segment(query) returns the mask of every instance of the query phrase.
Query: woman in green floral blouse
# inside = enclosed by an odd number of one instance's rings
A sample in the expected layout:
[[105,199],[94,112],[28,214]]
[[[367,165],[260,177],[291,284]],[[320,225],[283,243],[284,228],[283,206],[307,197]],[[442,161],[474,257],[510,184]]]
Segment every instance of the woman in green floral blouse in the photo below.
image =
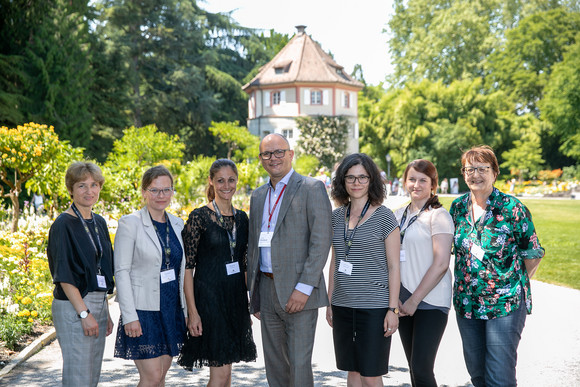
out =
[[455,248],[455,262],[453,302],[457,315],[457,321],[463,343],[463,349],[466,365],[474,386],[516,386],[517,349],[525,322],[526,316],[532,309],[530,281],[544,255],[544,250],[539,243],[529,210],[516,198],[501,192],[493,186],[499,173],[499,166],[493,150],[487,146],[477,146],[464,153],[461,158],[463,178],[471,191],[452,202],[450,212],[455,224],[454,244]]

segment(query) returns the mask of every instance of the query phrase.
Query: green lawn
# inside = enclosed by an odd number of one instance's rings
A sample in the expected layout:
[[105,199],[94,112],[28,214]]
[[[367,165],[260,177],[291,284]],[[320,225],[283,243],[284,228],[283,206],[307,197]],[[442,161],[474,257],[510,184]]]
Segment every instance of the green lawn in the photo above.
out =
[[[532,214],[533,221],[538,233],[539,241],[546,251],[545,255],[534,278],[549,283],[580,289],[580,200],[531,199],[519,198],[527,206]],[[453,199],[449,197],[442,197],[441,201],[448,210]]]

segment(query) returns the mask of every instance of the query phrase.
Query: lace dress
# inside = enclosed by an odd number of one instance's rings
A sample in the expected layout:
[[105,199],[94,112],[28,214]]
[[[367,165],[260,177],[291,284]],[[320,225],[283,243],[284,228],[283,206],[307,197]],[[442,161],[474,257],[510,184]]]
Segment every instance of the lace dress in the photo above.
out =
[[[179,289],[179,281],[181,262],[183,251],[174,230],[169,226],[170,234],[169,243],[171,248],[170,261],[170,267],[175,269],[176,280],[160,284],[160,311],[152,311],[136,310],[143,333],[141,337],[130,337],[126,335],[121,316],[118,326],[114,357],[136,360],[154,358],[164,355],[177,356],[184,341],[186,328],[184,315],[180,300]],[[164,241],[166,237],[166,224],[153,221]],[[164,261],[160,270],[166,266]]]
[[186,369],[205,366],[216,367],[241,361],[254,361],[256,357],[256,347],[253,341],[245,277],[248,234],[248,218],[245,212],[237,210],[235,218],[237,232],[234,260],[239,263],[240,272],[228,275],[225,265],[231,262],[231,255],[227,230],[232,231],[234,216],[224,216],[224,229],[218,222],[215,212],[205,206],[192,211],[182,233],[186,258],[186,268],[194,270],[194,291],[196,306],[201,319],[203,334],[198,337],[188,335],[177,362]]

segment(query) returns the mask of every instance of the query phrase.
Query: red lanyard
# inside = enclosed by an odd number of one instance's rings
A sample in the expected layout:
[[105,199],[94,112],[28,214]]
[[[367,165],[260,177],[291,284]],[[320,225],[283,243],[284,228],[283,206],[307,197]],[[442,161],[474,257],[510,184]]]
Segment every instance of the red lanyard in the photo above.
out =
[[268,229],[270,229],[270,225],[273,214],[274,213],[278,203],[280,200],[287,186],[288,185],[284,185],[277,200],[276,201],[273,208],[271,209],[270,210],[271,196],[271,185],[269,188],[268,207],[269,218],[268,221]]

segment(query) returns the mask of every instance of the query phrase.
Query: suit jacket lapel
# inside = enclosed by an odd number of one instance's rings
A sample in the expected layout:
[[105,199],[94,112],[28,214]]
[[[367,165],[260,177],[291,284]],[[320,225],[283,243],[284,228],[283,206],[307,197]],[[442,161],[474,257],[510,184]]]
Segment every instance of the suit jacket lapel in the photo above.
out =
[[162,252],[160,243],[157,235],[153,226],[151,218],[148,212],[147,207],[145,207],[140,211],[141,215],[141,219],[143,223],[145,232],[148,235],[155,245],[160,253]]
[[276,234],[289,208],[294,196],[296,193],[302,182],[302,176],[295,172],[291,176],[289,180],[288,184],[285,190],[281,201],[281,205],[277,220],[275,229],[273,234]]
[[263,216],[264,208],[266,197],[269,191],[268,188],[268,184],[259,187],[260,191],[256,196],[256,203],[254,209],[256,212],[256,216],[252,216],[253,219],[252,226],[255,229],[260,229]]

